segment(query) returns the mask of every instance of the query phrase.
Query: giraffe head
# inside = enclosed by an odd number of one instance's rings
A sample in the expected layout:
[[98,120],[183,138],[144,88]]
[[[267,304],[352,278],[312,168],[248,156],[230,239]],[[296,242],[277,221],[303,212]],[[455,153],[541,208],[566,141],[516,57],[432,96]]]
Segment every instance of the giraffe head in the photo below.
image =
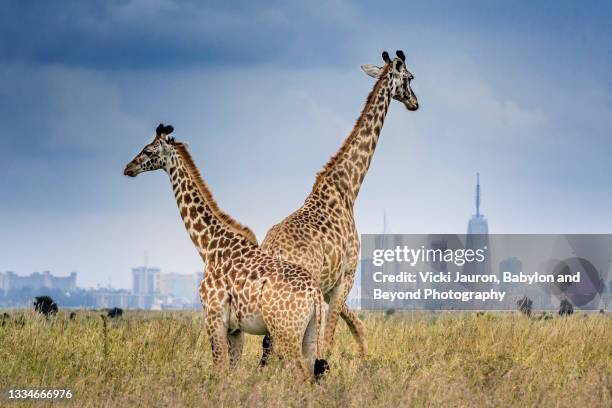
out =
[[174,131],[173,126],[160,124],[156,130],[156,135],[153,141],[145,146],[141,152],[131,161],[127,165],[124,171],[124,175],[134,177],[143,172],[161,169],[166,169],[171,159],[174,149],[173,147],[174,139],[167,136]]
[[395,59],[391,60],[388,53],[384,50],[382,57],[385,63],[385,67],[379,67],[372,64],[366,64],[362,65],[362,69],[370,76],[376,78],[380,78],[382,74],[388,77],[391,88],[391,97],[396,100],[403,103],[408,110],[416,111],[419,106],[417,98],[410,85],[411,81],[414,77],[407,69],[404,52],[398,49]]

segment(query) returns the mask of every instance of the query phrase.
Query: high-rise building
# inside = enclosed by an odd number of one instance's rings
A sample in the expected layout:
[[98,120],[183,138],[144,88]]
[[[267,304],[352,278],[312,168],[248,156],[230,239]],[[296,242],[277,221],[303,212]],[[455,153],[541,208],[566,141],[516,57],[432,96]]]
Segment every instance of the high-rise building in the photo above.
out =
[[[518,298],[524,296],[524,288],[520,285],[509,283],[503,281],[503,272],[509,272],[516,275],[523,271],[523,263],[519,258],[512,256],[501,260],[499,263],[498,277],[500,281],[499,289],[507,294],[505,297],[505,304],[512,306]],[[512,289],[518,289],[517,293]]]
[[160,269],[152,267],[143,266],[141,267],[132,268],[132,273],[133,279],[132,290],[133,294],[144,295],[152,295],[159,292],[159,281]]
[[164,273],[159,275],[159,293],[163,296],[170,296],[179,298],[187,302],[192,302],[197,292],[199,285],[198,276],[194,274]]
[[[481,193],[479,173],[477,173],[475,201],[476,212],[469,221],[467,231],[465,248],[475,251],[480,250],[485,250],[485,258],[483,262],[472,262],[466,263],[463,269],[463,274],[471,276],[476,275],[491,275],[491,270],[489,261],[491,253],[491,249],[489,245],[488,228],[488,223],[484,215],[480,213],[481,197]],[[478,288],[484,290],[486,285],[465,284],[464,287],[474,290]]]
[[138,307],[142,309],[150,309],[155,299],[155,295],[159,293],[159,281],[160,269],[146,266],[132,268],[132,275],[133,279],[132,288],[132,293],[138,296]]
[[481,192],[479,178],[479,173],[477,173],[477,179],[475,199],[476,208],[476,212],[468,222],[468,228],[467,233],[468,235],[481,234],[488,234],[488,223],[484,215],[480,213],[481,196]]

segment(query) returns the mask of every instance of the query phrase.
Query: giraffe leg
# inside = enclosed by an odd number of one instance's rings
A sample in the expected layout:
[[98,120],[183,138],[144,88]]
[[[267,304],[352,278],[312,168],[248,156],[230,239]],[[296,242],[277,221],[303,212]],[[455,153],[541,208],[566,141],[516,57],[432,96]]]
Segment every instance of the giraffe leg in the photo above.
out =
[[205,320],[207,333],[211,343],[213,364],[217,367],[225,367],[227,364],[227,358],[229,353],[227,327],[221,313],[214,313],[209,310],[206,316]]
[[[286,316],[275,304],[274,299],[270,296],[262,307],[263,317],[271,337],[274,341],[275,352],[278,351],[283,357],[285,364],[294,365],[302,375],[303,379],[310,380],[313,378],[313,374],[309,369],[302,355],[302,341],[312,313],[312,306],[308,305],[298,306],[290,316]],[[277,295],[282,292],[274,292],[269,295]]]
[[302,355],[302,337],[303,333],[299,333],[296,329],[291,331],[273,333],[276,343],[276,344],[284,356],[286,356],[286,360],[290,365],[294,365],[301,374],[304,381],[311,381],[313,378],[313,373],[310,371],[306,362]]
[[337,286],[332,289],[329,299],[329,307],[325,326],[324,341],[324,348],[328,356],[331,352],[331,350],[334,340],[333,338],[335,330],[342,308],[346,301],[345,288],[345,282],[342,280]]
[[368,354],[367,344],[365,336],[365,326],[361,320],[357,316],[353,311],[351,311],[346,304],[342,304],[341,316],[347,324],[350,331],[358,345],[361,356],[364,357]]
[[229,353],[232,367],[235,367],[238,363],[240,359],[242,352],[244,340],[244,336],[242,331],[237,331],[229,334],[228,335]]
[[303,337],[302,344],[302,353],[305,360],[308,366],[309,372],[314,372],[314,366],[317,355],[317,338],[316,325],[317,321],[316,316],[314,312],[309,322]]
[[262,356],[260,360],[259,366],[262,367],[266,366],[268,362],[270,356],[273,352],[273,346],[272,337],[268,334],[264,336],[262,343],[262,350],[263,348]]

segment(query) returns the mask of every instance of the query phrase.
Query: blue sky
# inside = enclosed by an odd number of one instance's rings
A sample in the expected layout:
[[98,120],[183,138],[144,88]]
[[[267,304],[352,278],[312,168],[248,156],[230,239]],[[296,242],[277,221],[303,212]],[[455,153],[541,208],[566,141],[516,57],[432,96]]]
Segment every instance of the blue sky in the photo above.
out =
[[190,273],[201,269],[201,262],[181,224],[165,174],[146,174],[130,180],[121,175],[124,165],[149,141],[158,122],[173,123],[178,138],[189,142],[193,155],[223,209],[252,227],[261,241],[267,229],[302,204],[316,173],[348,134],[374,82],[358,68],[362,63],[381,63],[381,50],[404,49],[421,109],[411,113],[395,102],[388,113],[378,149],[356,205],[359,232],[380,233],[384,210],[395,233],[462,233],[473,210],[474,173],[481,172],[484,212],[494,233],[612,233],[610,168],[612,111],[612,6],[605,2],[505,2],[501,1],[365,2],[183,2],[155,1],[31,2],[7,1],[0,3],[0,241],[0,271],[14,270],[21,274],[47,269],[59,275],[78,271],[80,286],[107,285],[130,287],[130,267],[140,264],[146,250],[151,263],[170,271]]

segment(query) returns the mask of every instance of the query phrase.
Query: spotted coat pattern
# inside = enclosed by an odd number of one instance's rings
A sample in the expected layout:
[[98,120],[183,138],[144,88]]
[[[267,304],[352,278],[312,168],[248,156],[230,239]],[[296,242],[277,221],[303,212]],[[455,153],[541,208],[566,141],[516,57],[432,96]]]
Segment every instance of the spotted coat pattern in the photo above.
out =
[[173,131],[160,125],[157,138],[127,165],[124,174],[134,176],[144,171],[163,169],[168,173],[179,210],[190,237],[206,265],[204,278],[200,286],[200,298],[205,311],[205,327],[211,343],[214,365],[225,366],[228,359],[234,364],[238,362],[242,350],[243,333],[268,334],[274,337],[286,358],[296,364],[305,378],[312,378],[315,361],[322,349],[324,321],[323,297],[315,279],[303,268],[272,257],[260,249],[252,231],[241,225],[219,209],[208,187],[202,178],[185,145],[166,138],[165,132]]
[[[410,111],[418,109],[417,99],[409,84],[413,77],[406,67],[404,53],[398,50],[398,57],[391,61],[387,53],[382,53],[386,65],[382,68],[371,66],[374,72],[369,74],[378,78],[352,131],[338,151],[318,174],[311,193],[300,208],[269,230],[262,244],[262,249],[275,258],[282,259],[305,268],[315,277],[329,305],[325,330],[325,348],[329,351],[333,343],[333,337],[339,316],[345,320],[363,355],[367,353],[364,325],[345,303],[353,284],[359,255],[360,244],[355,224],[353,207],[374,153],[390,102],[391,98],[401,101]],[[269,338],[264,343],[263,365],[270,351],[265,345],[271,342]]]

